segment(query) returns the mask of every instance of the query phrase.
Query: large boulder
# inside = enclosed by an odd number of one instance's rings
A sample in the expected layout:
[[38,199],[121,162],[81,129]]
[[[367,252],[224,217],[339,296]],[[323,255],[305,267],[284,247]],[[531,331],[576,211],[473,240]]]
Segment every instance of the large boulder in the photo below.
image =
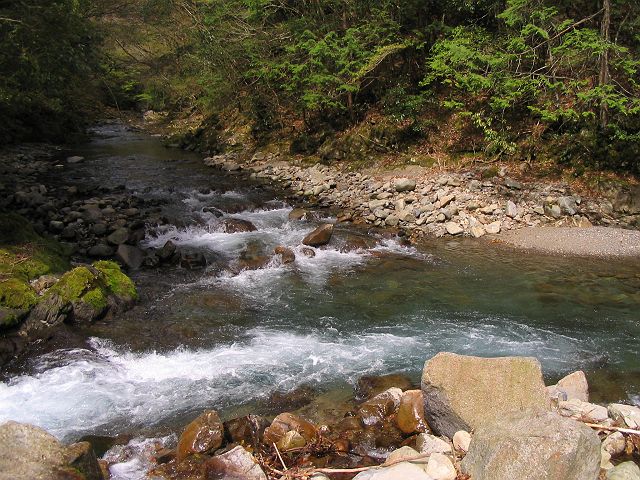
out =
[[0,425],[0,480],[103,480],[94,452],[87,448],[87,444],[78,444],[66,447],[60,443],[57,439],[40,428],[11,421]]
[[323,224],[310,233],[304,238],[302,243],[305,245],[315,247],[324,245],[328,244],[331,239],[333,232],[334,227],[333,224]]
[[521,413],[496,419],[490,423],[486,423],[475,431],[467,454],[462,463],[462,471],[468,474],[475,480],[597,480],[600,469],[600,442],[596,433],[582,423],[562,417],[555,413],[539,411]]
[[214,457],[207,461],[205,467],[207,479],[220,478],[226,480],[267,480],[267,477],[252,455],[241,446],[236,446],[235,448],[223,454]]
[[589,396],[588,384],[584,371],[576,371],[564,377],[557,382],[557,384],[547,387],[551,398],[556,398],[561,401],[564,400],[579,400],[583,402],[589,402]]
[[550,410],[550,401],[543,381],[540,363],[534,358],[518,357],[483,358],[459,355],[451,353],[440,353],[425,363],[422,379],[422,391],[424,396],[425,416],[429,425],[435,432],[451,438],[459,430],[473,430],[484,424],[507,414],[529,410]]
[[182,460],[193,454],[209,452],[216,450],[222,445],[224,438],[224,427],[216,411],[210,410],[206,411],[194,420],[186,427],[179,439],[176,451],[176,457],[178,461]]

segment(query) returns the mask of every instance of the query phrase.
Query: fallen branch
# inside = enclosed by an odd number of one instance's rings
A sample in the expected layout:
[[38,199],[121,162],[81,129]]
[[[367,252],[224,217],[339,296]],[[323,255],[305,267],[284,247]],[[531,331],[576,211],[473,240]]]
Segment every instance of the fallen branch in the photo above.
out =
[[616,431],[623,433],[633,434],[636,435],[640,435],[640,430],[625,428],[622,427],[606,426],[595,424],[584,422],[585,424],[586,425],[592,428],[597,429],[605,430]]
[[284,470],[285,471],[289,470],[288,469],[275,443],[273,443],[273,446],[280,461],[283,466]]

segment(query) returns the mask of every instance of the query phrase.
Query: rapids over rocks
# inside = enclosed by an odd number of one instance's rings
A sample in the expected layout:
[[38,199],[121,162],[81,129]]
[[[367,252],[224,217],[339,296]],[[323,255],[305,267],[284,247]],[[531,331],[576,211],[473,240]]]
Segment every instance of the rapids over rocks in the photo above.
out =
[[[206,408],[215,408],[226,418],[267,409],[265,400],[276,391],[285,392],[307,385],[341,399],[360,376],[402,372],[417,380],[424,361],[441,350],[474,355],[530,355],[541,359],[546,377],[553,379],[579,368],[588,372],[593,400],[640,402],[640,321],[640,264],[630,261],[587,260],[518,253],[474,240],[436,240],[409,247],[387,232],[362,230],[348,224],[337,224],[331,244],[313,249],[315,256],[305,256],[301,240],[321,222],[333,221],[328,211],[314,211],[314,221],[288,219],[293,206],[265,185],[203,166],[199,155],[164,148],[158,139],[112,125],[98,128],[93,141],[78,153],[87,160],[69,166],[54,181],[93,186],[123,184],[130,193],[161,200],[163,222],[150,217],[143,246],[159,248],[171,239],[181,251],[202,254],[208,260],[207,268],[190,271],[171,266],[132,272],[142,297],[139,305],[119,318],[73,329],[22,364],[7,369],[0,384],[0,421],[13,420],[37,424],[64,441],[74,441],[85,435],[134,435],[124,462],[112,471],[115,479],[138,479],[148,466],[143,454],[152,437],[169,442],[174,431]],[[231,219],[250,221],[256,230],[229,233],[225,222]],[[285,265],[272,251],[281,244],[294,250],[296,261]],[[123,454],[117,447],[106,456]]]

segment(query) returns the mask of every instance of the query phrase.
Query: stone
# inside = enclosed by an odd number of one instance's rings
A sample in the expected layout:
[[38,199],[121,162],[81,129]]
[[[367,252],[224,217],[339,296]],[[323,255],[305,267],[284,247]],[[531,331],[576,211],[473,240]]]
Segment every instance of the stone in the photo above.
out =
[[479,225],[476,225],[472,227],[471,226],[470,231],[471,235],[475,238],[479,238],[485,235],[486,233],[485,228]]
[[283,246],[278,246],[274,249],[274,253],[281,256],[283,264],[287,264],[295,262],[295,254],[293,250],[287,247]]
[[426,473],[424,469],[417,465],[407,462],[403,462],[392,466],[376,469],[371,469],[360,473],[353,478],[353,480],[435,480]]
[[417,436],[416,441],[416,449],[422,454],[445,453],[452,452],[452,448],[451,444],[443,439],[427,433],[422,433]]
[[84,161],[85,157],[81,156],[69,156],[71,157],[67,157],[66,162],[72,164],[79,163],[83,161]]
[[586,402],[576,399],[570,399],[572,400],[558,402],[558,411],[562,416],[592,423],[600,423],[606,421],[608,418],[608,412],[606,407]]
[[122,244],[118,246],[116,253],[116,259],[126,266],[129,270],[135,270],[139,269],[142,265],[145,257],[145,253],[137,247],[129,245]]
[[620,464],[608,471],[606,478],[608,480],[640,480],[640,467],[632,461],[628,461]]
[[94,453],[86,442],[69,447],[62,445],[55,437],[38,427],[11,421],[0,424],[0,480],[102,480],[102,476],[96,476],[99,469]]
[[396,192],[406,192],[415,190],[416,186],[416,182],[414,179],[404,178],[400,178],[395,180],[393,185]]
[[423,396],[421,390],[410,390],[404,392],[401,398],[396,417],[396,424],[401,431],[406,434],[421,433],[428,430],[428,426],[424,414],[424,405]]
[[298,221],[303,220],[307,220],[308,218],[309,213],[307,210],[300,208],[294,208],[288,215],[288,219]]
[[518,213],[518,209],[515,203],[509,200],[506,205],[505,212],[506,216],[511,217],[509,218],[514,218],[516,217]]
[[304,447],[306,445],[306,441],[302,435],[295,430],[291,430],[286,433],[280,440],[277,444],[277,447],[282,451],[287,451],[295,449]]
[[175,253],[176,253],[177,247],[173,241],[169,240],[157,251],[157,255],[161,262],[165,262],[172,258]]
[[564,480],[597,480],[600,469],[600,442],[596,432],[580,422],[562,417],[554,412],[523,412],[498,418],[494,422],[486,423],[475,431],[469,450],[461,465],[463,473],[470,475],[475,480]]
[[207,259],[202,253],[198,252],[183,252],[180,257],[180,266],[185,269],[192,270],[200,269],[206,267],[207,263]]
[[433,453],[429,458],[426,469],[426,473],[434,480],[455,480],[457,476],[457,473],[455,468],[449,457],[441,453]]
[[640,408],[638,407],[622,404],[610,404],[608,407],[609,416],[615,421],[623,424],[632,429],[640,429]]
[[264,436],[264,442],[270,445],[273,443],[278,443],[285,435],[289,431],[296,431],[304,438],[306,442],[312,442],[318,435],[318,431],[315,425],[299,416],[287,412],[279,415],[275,418],[270,426],[265,429]]
[[519,182],[508,177],[507,176],[504,180],[504,185],[508,188],[512,189],[521,190],[523,185]]
[[53,232],[62,232],[65,226],[64,222],[53,220],[49,222],[49,230]]
[[[385,464],[398,461],[403,460],[414,458],[420,455],[420,453],[414,449],[408,446],[404,446],[400,448],[395,450],[388,455],[385,461]],[[425,458],[414,460],[409,462],[425,469],[428,460]]]
[[496,221],[491,223],[484,226],[484,228],[487,234],[499,234],[501,230],[501,223],[500,221]]
[[374,397],[392,387],[397,387],[404,391],[414,388],[413,383],[410,378],[403,374],[386,374],[388,375],[376,376],[363,376],[358,379],[355,389],[355,395],[357,400],[366,400]]
[[316,255],[315,250],[314,250],[311,248],[307,247],[303,247],[301,250],[304,256],[310,258],[314,258]]
[[94,245],[90,248],[88,252],[89,256],[99,258],[111,257],[114,253],[114,249],[110,246],[102,243]]
[[259,444],[263,438],[265,429],[269,426],[269,422],[263,417],[255,415],[248,415],[224,422],[225,437],[229,442],[236,443],[242,443],[246,445],[255,446]]
[[222,445],[224,437],[224,428],[219,416],[215,410],[208,410],[199,416],[188,425],[180,436],[176,450],[176,457],[179,462],[191,455],[214,451]]
[[328,244],[331,239],[333,232],[334,227],[333,224],[323,224],[310,233],[303,239],[302,243],[307,246],[317,247],[318,246],[322,246]]
[[625,452],[626,444],[626,440],[624,435],[620,432],[614,432],[605,438],[602,443],[602,449],[610,454],[611,457],[614,458],[621,455]]
[[564,196],[557,199],[557,204],[563,214],[574,216],[577,212],[577,203],[573,196]]
[[225,218],[222,223],[225,234],[226,233],[232,234],[233,233],[244,233],[256,231],[258,229],[251,222],[246,220],[241,219],[229,218]]
[[455,222],[447,222],[445,225],[448,234],[453,235],[458,235],[464,232],[464,230],[461,225]]
[[422,377],[422,388],[425,404],[425,417],[429,425],[435,432],[451,438],[458,430],[474,430],[484,423],[491,421],[506,414],[533,409],[548,410],[550,406],[550,401],[543,381],[540,363],[535,358],[525,357],[512,357],[482,358],[442,352],[426,362]]
[[205,463],[205,477],[208,479],[220,478],[226,480],[267,480],[267,477],[252,455],[241,446],[237,446],[229,451],[211,458]]
[[385,219],[385,224],[389,226],[397,226],[399,222],[399,218],[398,216],[394,214],[389,214]]
[[452,438],[454,449],[457,451],[464,452],[466,453],[468,451],[472,438],[469,432],[461,430],[454,434],[453,439]]
[[544,214],[547,216],[554,218],[559,218],[562,216],[562,212],[560,207],[558,205],[554,204],[545,204],[544,207]]
[[557,398],[561,392],[565,398],[560,398],[560,400],[569,400],[576,399],[585,402],[589,402],[589,396],[588,383],[585,375],[583,371],[576,371],[564,377],[554,385],[547,387],[551,398]]
[[363,403],[358,410],[358,414],[364,426],[369,426],[381,424],[386,418],[390,416],[398,410],[403,394],[399,388],[393,387],[368,400]]
[[107,240],[110,244],[115,245],[119,245],[123,244],[128,240],[129,236],[129,232],[127,228],[119,228],[107,236]]

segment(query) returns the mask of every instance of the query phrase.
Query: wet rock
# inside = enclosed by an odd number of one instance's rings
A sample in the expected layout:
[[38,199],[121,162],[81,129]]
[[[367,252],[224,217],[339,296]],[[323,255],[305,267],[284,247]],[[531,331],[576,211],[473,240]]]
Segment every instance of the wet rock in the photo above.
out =
[[194,454],[214,451],[222,445],[224,437],[224,427],[216,411],[210,410],[200,415],[187,426],[181,435],[176,450],[176,459],[180,461]]
[[298,221],[303,220],[307,220],[309,215],[309,213],[306,209],[298,208],[294,208],[288,215],[288,219],[291,220]]
[[628,461],[620,464],[608,471],[606,478],[608,480],[640,480],[640,467],[632,461]]
[[49,230],[52,232],[57,233],[61,232],[64,228],[65,227],[64,223],[65,222],[53,220],[49,222]]
[[110,244],[115,245],[119,245],[123,244],[127,241],[129,237],[129,233],[128,229],[124,228],[119,228],[107,236],[107,240]]
[[328,244],[331,239],[333,232],[334,227],[333,224],[323,224],[310,233],[303,239],[302,243],[307,246],[317,247]]
[[295,254],[293,250],[287,247],[283,246],[278,246],[274,249],[274,253],[281,256],[283,264],[287,264],[295,262]]
[[316,255],[315,250],[314,250],[311,248],[307,247],[303,247],[301,250],[304,256],[308,258],[314,258]]
[[[389,454],[384,463],[397,462],[402,460],[411,459],[420,456],[420,453],[414,449],[408,446],[404,446],[396,450],[395,450]],[[408,462],[424,468],[425,470],[428,459],[423,458],[418,460],[415,460]]]
[[584,421],[591,423],[598,423],[603,422],[608,419],[608,415],[607,408],[601,406],[576,399],[565,401],[560,401],[558,404],[558,411],[562,416]]
[[269,426],[269,422],[263,417],[255,415],[249,415],[224,422],[225,438],[232,443],[241,443],[245,445],[252,446],[258,445],[263,439],[265,429]]
[[300,433],[294,430],[290,430],[280,440],[277,444],[277,447],[282,451],[287,451],[296,449],[304,447],[307,443]]
[[459,430],[471,430],[506,414],[532,409],[549,410],[550,404],[539,363],[535,358],[518,357],[484,358],[459,355],[442,352],[425,363],[422,379],[422,389],[425,405],[425,416],[430,427],[436,432],[451,437]]
[[406,434],[421,433],[428,430],[428,426],[424,414],[424,402],[421,390],[411,390],[403,392],[396,418],[396,423],[399,429]]
[[361,401],[364,400],[369,399],[393,387],[396,387],[402,390],[411,390],[414,386],[410,378],[402,374],[387,374],[389,375],[375,376],[362,376],[357,382],[355,390],[356,399]]
[[96,258],[104,258],[111,257],[115,252],[114,248],[105,244],[101,243],[95,245],[90,248],[88,252],[89,256]]
[[312,442],[318,435],[318,431],[315,425],[300,417],[291,413],[282,413],[275,418],[270,426],[264,431],[264,441],[268,444],[277,443],[284,437],[286,433],[293,430],[299,433],[304,438],[306,442]]
[[30,282],[31,287],[33,288],[38,295],[42,295],[47,290],[57,283],[59,277],[52,275],[43,275]]
[[249,221],[241,219],[227,218],[222,222],[225,233],[244,233],[256,231],[258,229]]
[[303,385],[289,392],[283,392],[275,391],[267,400],[267,404],[271,410],[279,412],[298,409],[312,402],[319,392],[309,385]]
[[176,252],[177,248],[176,244],[170,240],[164,244],[162,248],[157,251],[157,255],[161,262],[165,262],[169,260],[173,257]]
[[224,212],[217,208],[208,206],[203,208],[203,212],[211,214],[217,218],[220,218],[224,216]]
[[78,442],[67,447],[67,460],[72,468],[76,469],[84,475],[83,480],[103,480],[103,475],[102,470],[98,462],[96,454],[89,442]]
[[393,387],[377,395],[373,398],[363,403],[358,410],[358,414],[364,426],[370,426],[380,424],[388,417],[398,410],[402,396],[402,391],[398,388]]
[[207,461],[205,467],[205,477],[208,479],[220,478],[226,480],[267,480],[266,476],[256,461],[254,457],[241,446],[237,446],[228,452],[214,457]]
[[443,439],[427,433],[422,433],[417,436],[416,441],[416,449],[422,454],[443,453],[447,453],[452,452],[452,448],[451,444]]
[[180,266],[185,269],[192,270],[203,268],[207,265],[207,261],[203,254],[199,252],[185,252],[180,255]]
[[72,164],[79,163],[85,160],[85,157],[81,156],[71,156],[66,158],[67,163]]
[[441,453],[433,453],[429,458],[426,469],[426,473],[434,480],[455,480],[457,476],[456,470],[450,459],[445,455]]
[[585,402],[589,402],[589,392],[587,379],[583,371],[576,371],[559,380],[557,384],[547,387],[547,389],[551,398],[558,398],[561,400],[569,400],[576,399]]
[[476,430],[468,452],[462,463],[462,470],[476,480],[513,480],[515,474],[519,480],[597,480],[600,469],[600,444],[597,434],[584,424],[560,416],[551,412],[526,412],[497,419],[492,423],[486,424]]
[[468,451],[470,443],[472,439],[471,435],[467,431],[461,430],[454,434],[452,441],[455,450],[457,451],[466,453]]
[[610,404],[608,407],[609,416],[614,420],[632,429],[640,429],[640,408],[638,407],[622,404]]
[[129,269],[131,270],[135,270],[139,269],[142,265],[145,258],[145,254],[142,250],[137,247],[130,245],[122,244],[118,246],[116,253],[116,259],[119,261]]
[[396,192],[406,192],[415,190],[416,186],[416,182],[414,179],[404,178],[399,178],[394,181],[394,188]]
[[90,455],[85,446],[68,448],[64,446],[54,437],[38,427],[10,421],[0,425],[0,479],[5,480],[103,480],[100,471],[95,461],[95,454]]

